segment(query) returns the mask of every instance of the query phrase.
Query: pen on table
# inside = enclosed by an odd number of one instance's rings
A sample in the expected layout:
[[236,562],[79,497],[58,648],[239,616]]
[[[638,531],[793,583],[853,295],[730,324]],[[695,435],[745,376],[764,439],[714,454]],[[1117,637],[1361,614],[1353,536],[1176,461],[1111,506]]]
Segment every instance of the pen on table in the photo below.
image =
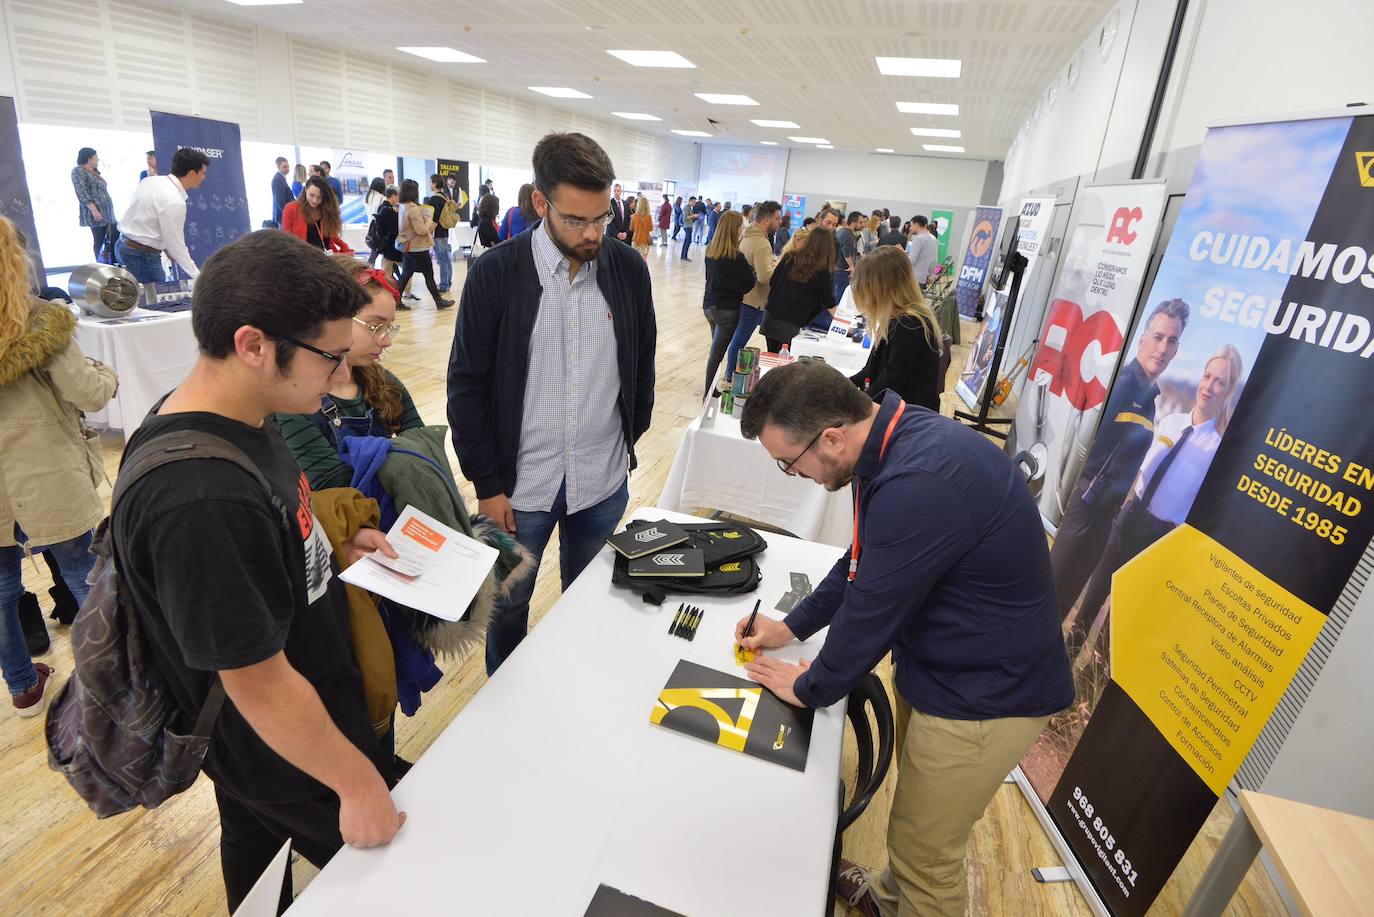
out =
[[685,603],[681,603],[679,607],[677,614],[672,622],[668,631],[670,635],[675,635],[680,622],[684,613]]
[[696,610],[696,615],[690,633],[689,640],[694,640],[696,634],[704,614],[704,609],[698,608]]

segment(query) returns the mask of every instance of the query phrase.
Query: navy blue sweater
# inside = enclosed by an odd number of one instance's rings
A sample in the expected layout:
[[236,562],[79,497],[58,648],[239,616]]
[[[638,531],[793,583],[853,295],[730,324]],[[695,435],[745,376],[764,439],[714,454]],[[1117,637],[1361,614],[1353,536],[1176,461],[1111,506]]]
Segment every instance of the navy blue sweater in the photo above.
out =
[[[479,500],[515,490],[531,337],[543,294],[529,233],[542,230],[537,221],[521,234],[486,251],[470,268],[463,289],[448,371],[448,415],[455,450],[464,475],[473,482]],[[620,379],[619,411],[632,470],[637,462],[633,446],[650,425],[654,397],[656,328],[650,277],[643,258],[628,245],[606,237],[597,260],[596,281],[612,312]]]
[[802,641],[829,624],[830,630],[818,657],[794,685],[798,698],[809,707],[826,706],[842,698],[890,649],[895,655],[895,688],[912,707],[931,716],[963,720],[1045,716],[1071,705],[1074,689],[1040,516],[1023,480],[1009,459],[982,435],[934,412],[909,404],[893,433],[883,461],[878,460],[882,439],[900,398],[886,394],[854,473],[860,489],[859,525],[861,551],[856,581],[847,584],[849,553],[844,554],[817,589],[784,620]]

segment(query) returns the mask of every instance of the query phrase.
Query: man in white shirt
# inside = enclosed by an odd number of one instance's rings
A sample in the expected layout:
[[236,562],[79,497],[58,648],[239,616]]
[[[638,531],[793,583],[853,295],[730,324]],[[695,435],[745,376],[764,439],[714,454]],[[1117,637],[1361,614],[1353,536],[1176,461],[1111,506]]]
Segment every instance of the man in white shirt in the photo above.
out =
[[173,158],[171,175],[150,177],[139,184],[132,201],[120,222],[123,233],[116,247],[118,259],[140,283],[163,282],[166,278],[161,257],[164,252],[192,279],[200,273],[185,243],[186,193],[199,187],[206,178],[209,160],[205,153],[191,148],[177,149]]
[[937,240],[928,231],[928,218],[922,215],[913,217],[911,228],[912,236],[907,249],[908,257],[912,264],[918,282],[923,289],[928,282],[930,274],[934,267],[938,256]]

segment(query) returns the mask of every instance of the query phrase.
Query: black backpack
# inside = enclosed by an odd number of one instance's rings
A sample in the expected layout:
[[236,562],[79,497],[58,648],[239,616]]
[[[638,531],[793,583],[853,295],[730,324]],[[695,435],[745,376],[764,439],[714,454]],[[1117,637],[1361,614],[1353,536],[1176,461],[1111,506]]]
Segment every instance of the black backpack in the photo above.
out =
[[[90,578],[92,588],[71,626],[71,640],[76,669],[52,703],[46,718],[45,733],[50,767],[62,773],[99,818],[119,814],[140,805],[152,809],[194,784],[209,747],[209,736],[225,698],[222,682],[216,676],[190,735],[176,734],[169,725],[177,710],[162,677],[149,660],[136,612],[121,592],[110,516],[99,525],[92,550],[98,557]],[[129,488],[152,470],[175,461],[209,459],[233,462],[251,475],[269,496],[285,532],[291,532],[288,510],[250,459],[232,443],[212,434],[196,431],[175,431],[151,437],[125,457],[113,491],[111,515]]]
[[[707,571],[705,577],[631,577],[628,572],[628,560],[616,552],[612,583],[639,593],[645,603],[661,605],[669,592],[714,595],[748,594],[756,589],[763,576],[752,556],[765,551],[767,544],[757,531],[746,525],[730,522],[674,523],[689,534],[687,546],[702,549]],[[653,525],[657,520],[635,520],[626,525],[627,532]]]

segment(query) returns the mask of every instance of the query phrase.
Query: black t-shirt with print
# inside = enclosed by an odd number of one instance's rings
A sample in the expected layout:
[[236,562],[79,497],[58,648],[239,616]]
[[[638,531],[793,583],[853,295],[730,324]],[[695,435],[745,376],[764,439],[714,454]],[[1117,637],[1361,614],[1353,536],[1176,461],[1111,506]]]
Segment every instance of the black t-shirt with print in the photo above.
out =
[[[241,449],[257,466],[288,510],[291,530],[285,532],[268,497],[250,473],[227,461],[189,459],[154,470],[125,493],[113,521],[123,594],[135,609],[153,665],[163,674],[179,711],[172,728],[189,733],[209,691],[214,672],[260,663],[284,650],[288,661],[315,688],[334,723],[351,742],[380,765],[382,756],[366,711],[360,675],[352,654],[346,596],[326,537],[310,509],[309,485],[271,420],[258,429],[216,414],[189,413],[148,417],[130,440],[125,453],[150,437],[163,432],[196,430],[218,435]],[[249,802],[290,802],[325,794],[329,790],[273,752],[227,699],[214,728],[204,771],[219,784]]]

